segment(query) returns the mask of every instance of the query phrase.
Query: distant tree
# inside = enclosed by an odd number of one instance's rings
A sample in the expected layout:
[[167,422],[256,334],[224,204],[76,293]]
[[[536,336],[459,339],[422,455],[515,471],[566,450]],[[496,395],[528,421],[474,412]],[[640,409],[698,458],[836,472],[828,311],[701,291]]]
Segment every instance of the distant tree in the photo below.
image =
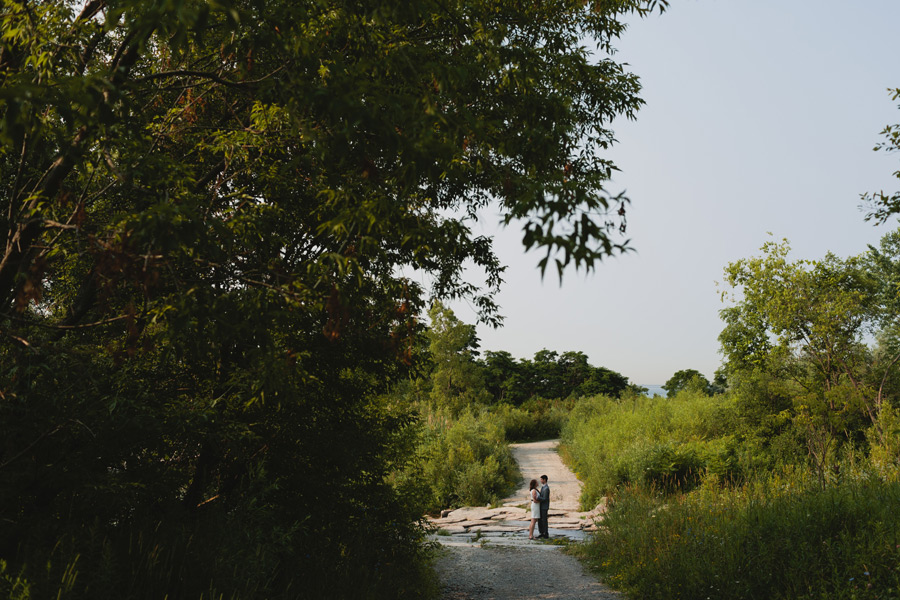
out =
[[531,395],[549,399],[553,399],[565,397],[565,385],[564,376],[560,362],[560,355],[556,352],[545,348],[535,353],[530,365],[532,378],[532,386]]
[[614,397],[617,397],[627,390],[636,388],[636,392],[644,389],[629,383],[628,378],[619,373],[603,367],[595,367],[588,380],[576,389],[575,395],[580,396],[589,396],[602,394]]
[[671,398],[676,396],[681,390],[689,390],[711,395],[711,390],[710,383],[706,377],[698,371],[693,369],[678,370],[668,381],[660,387],[667,391],[667,397]]
[[524,399],[524,384],[520,370],[520,365],[508,351],[485,351],[482,363],[486,386],[488,391],[497,402],[508,402],[514,404],[520,404]]
[[560,355],[557,362],[564,391],[568,391],[570,396],[574,391],[579,389],[591,378],[594,373],[594,367],[589,364],[587,355],[579,351],[566,351]]
[[728,388],[727,370],[724,366],[717,369],[714,374],[714,379],[709,385],[709,390],[711,395],[723,394]]
[[616,397],[631,386],[627,377],[606,368],[591,366],[584,352],[566,351],[561,354],[545,349],[534,354],[534,360],[521,359],[517,361],[507,352],[487,352],[483,365],[489,390],[496,400],[503,400],[517,405],[531,398],[560,399],[604,394]]
[[485,381],[481,366],[477,361],[479,343],[475,326],[466,324],[459,320],[451,310],[439,302],[435,302],[429,312],[431,322],[426,334],[430,343],[429,348],[433,369],[431,376],[431,400],[438,406],[445,406],[457,413],[470,403],[487,403],[491,398],[485,387]]

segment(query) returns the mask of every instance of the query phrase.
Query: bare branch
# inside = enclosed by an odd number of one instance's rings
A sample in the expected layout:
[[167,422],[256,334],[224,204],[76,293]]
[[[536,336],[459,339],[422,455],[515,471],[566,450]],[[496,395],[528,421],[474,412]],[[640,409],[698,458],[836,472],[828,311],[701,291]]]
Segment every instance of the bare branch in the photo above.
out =
[[7,313],[0,313],[3,316],[12,320],[49,330],[75,330],[88,329],[117,322],[128,319],[133,318],[134,315],[127,314],[105,319],[91,323],[72,325],[60,325],[50,324],[39,321],[33,321]]
[[4,468],[25,454],[33,447],[43,439],[54,434],[63,428],[60,424],[55,427],[43,433],[22,450],[8,460],[0,464],[0,469]]
[[258,79],[237,82],[225,79],[214,73],[204,71],[184,70],[179,70],[169,71],[151,74],[136,80],[138,82],[142,82],[159,79],[174,77],[197,77],[207,79],[231,87],[242,87],[262,82],[278,73],[285,68],[284,64],[273,71]]
[[34,219],[30,219],[24,222],[23,225],[41,224],[46,229],[76,230],[80,228],[76,225],[72,225],[68,223],[61,223],[55,220],[40,218],[36,218]]

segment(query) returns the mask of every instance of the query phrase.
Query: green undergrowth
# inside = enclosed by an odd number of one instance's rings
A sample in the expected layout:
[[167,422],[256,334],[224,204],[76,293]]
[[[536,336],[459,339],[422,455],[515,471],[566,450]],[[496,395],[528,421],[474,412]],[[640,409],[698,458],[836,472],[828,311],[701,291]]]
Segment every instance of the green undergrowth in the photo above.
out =
[[593,398],[577,403],[563,431],[563,454],[585,484],[582,505],[594,506],[602,495],[610,499],[602,527],[588,542],[573,549],[602,574],[607,583],[641,600],[749,599],[900,599],[900,450],[897,412],[885,404],[877,426],[848,435],[846,444],[831,447],[827,472],[817,471],[806,457],[804,437],[808,432],[779,412],[760,418],[747,409],[748,397],[739,393],[715,396],[683,391],[673,398]]
[[629,487],[618,493],[601,529],[580,552],[608,583],[642,600],[661,599],[848,599],[900,598],[900,486],[900,482],[861,477],[849,478],[821,490],[810,477],[790,472],[734,487],[708,482],[692,493],[665,496],[644,488]]
[[500,404],[489,407],[487,413],[492,419],[496,419],[503,428],[507,439],[511,442],[529,442],[557,438],[568,419],[571,409],[576,403],[575,399],[559,400],[548,400],[541,398],[535,398],[527,401],[518,407],[507,404]]
[[500,420],[482,411],[467,409],[454,418],[448,410],[426,410],[422,416],[416,443],[416,459],[402,470],[394,474],[391,480],[397,487],[421,495],[421,502],[427,512],[436,512],[442,509],[463,506],[482,506],[495,504],[514,490],[522,478],[508,444],[503,426]]
[[729,425],[734,420],[732,406],[718,397],[710,397],[700,393],[683,392],[674,398],[627,395],[620,399],[603,396],[580,400],[572,410],[571,415],[562,431],[562,454],[584,485],[581,504],[586,510],[596,505],[600,499],[622,485],[645,485],[668,491],[688,490],[699,484],[704,473],[712,473],[728,480],[739,480],[745,471],[741,448]]

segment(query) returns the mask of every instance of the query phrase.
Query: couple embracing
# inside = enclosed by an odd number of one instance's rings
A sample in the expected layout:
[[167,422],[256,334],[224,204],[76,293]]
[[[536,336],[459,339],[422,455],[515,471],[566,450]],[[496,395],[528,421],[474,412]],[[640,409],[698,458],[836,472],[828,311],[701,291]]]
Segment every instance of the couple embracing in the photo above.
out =
[[532,479],[529,486],[529,494],[531,502],[531,523],[529,527],[529,539],[534,539],[534,530],[535,524],[537,521],[539,531],[538,538],[549,538],[548,529],[548,518],[550,494],[550,489],[548,483],[548,479],[546,475],[542,475],[540,478],[541,485],[538,489],[538,480]]

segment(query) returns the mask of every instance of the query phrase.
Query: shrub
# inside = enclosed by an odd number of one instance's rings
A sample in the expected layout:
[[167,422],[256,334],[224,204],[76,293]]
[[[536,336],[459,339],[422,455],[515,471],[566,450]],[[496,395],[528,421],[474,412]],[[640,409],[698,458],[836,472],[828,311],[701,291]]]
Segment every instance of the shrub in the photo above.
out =
[[491,412],[500,422],[505,432],[507,439],[512,442],[528,442],[555,438],[559,436],[563,426],[568,418],[573,401],[550,401],[543,399],[531,399],[517,407],[506,404],[501,404],[491,408]]
[[485,412],[476,415],[472,410],[465,410],[455,422],[444,413],[432,413],[426,419],[422,433],[419,464],[412,469],[422,472],[422,480],[428,487],[426,506],[430,510],[467,505],[477,506],[496,502],[512,491],[521,478],[507,443],[503,427],[498,419]]

